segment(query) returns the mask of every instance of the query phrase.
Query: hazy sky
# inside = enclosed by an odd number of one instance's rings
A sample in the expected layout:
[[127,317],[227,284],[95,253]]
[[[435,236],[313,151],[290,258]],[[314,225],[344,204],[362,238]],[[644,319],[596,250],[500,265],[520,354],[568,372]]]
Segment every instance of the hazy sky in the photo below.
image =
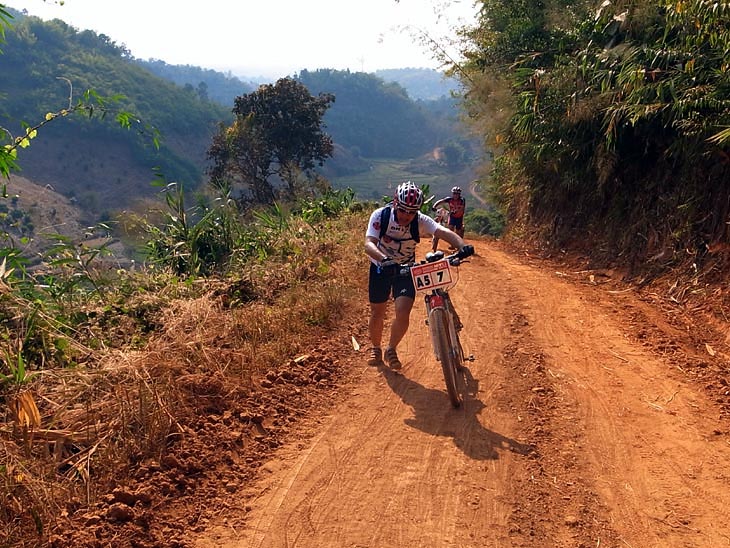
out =
[[[372,72],[378,69],[416,67],[438,67],[431,54],[408,29],[421,28],[448,49],[448,38],[454,36],[453,28],[473,24],[475,10],[472,0],[326,0],[66,0],[62,5],[52,0],[0,0],[1,4],[47,19],[60,18],[79,30],[90,29],[108,36],[116,43],[127,47],[135,57],[160,59],[170,64],[186,64],[232,72],[240,76],[277,78],[305,69],[328,68]],[[458,56],[458,50],[450,48],[449,55]]]

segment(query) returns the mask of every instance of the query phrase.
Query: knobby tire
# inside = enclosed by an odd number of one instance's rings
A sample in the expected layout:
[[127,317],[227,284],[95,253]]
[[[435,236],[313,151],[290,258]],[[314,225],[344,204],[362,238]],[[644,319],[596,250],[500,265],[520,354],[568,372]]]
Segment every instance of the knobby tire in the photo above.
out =
[[452,346],[449,333],[446,317],[446,311],[441,308],[437,308],[431,311],[429,321],[429,325],[432,332],[432,339],[435,346],[435,350],[441,364],[447,391],[451,403],[454,408],[458,408],[462,402],[462,396],[460,388],[460,374],[457,369],[458,365],[456,357],[457,349]]
[[451,320],[448,325],[449,327],[449,334],[452,348],[454,349],[455,366],[458,373],[464,372],[464,364],[465,358],[463,348],[460,341],[458,332],[455,325],[455,313],[453,308],[453,304],[449,298],[447,309],[448,309]]

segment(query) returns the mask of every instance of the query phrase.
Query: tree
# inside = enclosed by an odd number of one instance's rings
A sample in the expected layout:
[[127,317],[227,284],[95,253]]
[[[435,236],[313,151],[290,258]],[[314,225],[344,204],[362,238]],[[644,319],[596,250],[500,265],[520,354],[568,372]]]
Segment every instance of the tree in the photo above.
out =
[[236,120],[229,126],[221,126],[208,152],[208,159],[213,162],[208,171],[213,187],[226,188],[235,183],[241,184],[248,188],[254,201],[261,203],[272,203],[276,196],[275,176],[284,182],[290,195],[297,194],[299,174],[304,174],[309,181],[312,176],[311,170],[317,165],[321,166],[333,152],[333,140],[322,131],[322,118],[334,99],[334,95],[321,93],[316,97],[312,96],[304,85],[290,78],[282,78],[274,84],[261,85],[255,92],[236,97],[233,110]]
[[196,90],[199,96],[202,101],[208,101],[209,97],[208,96],[208,86],[204,81],[200,81],[198,85]]
[[446,164],[451,171],[456,171],[463,165],[466,151],[461,144],[452,141],[446,144],[443,148]]

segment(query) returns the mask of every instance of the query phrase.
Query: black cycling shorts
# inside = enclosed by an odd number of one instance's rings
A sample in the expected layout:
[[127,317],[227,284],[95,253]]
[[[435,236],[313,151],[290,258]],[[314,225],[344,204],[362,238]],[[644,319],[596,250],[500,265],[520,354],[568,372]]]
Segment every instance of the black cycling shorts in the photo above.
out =
[[454,227],[454,229],[461,229],[463,226],[463,217],[450,217],[448,223],[449,227]]
[[394,267],[381,268],[371,262],[369,277],[369,301],[376,304],[386,302],[391,295],[395,298],[405,296],[414,299],[416,294],[412,279],[410,275],[399,275],[399,267],[393,266]]

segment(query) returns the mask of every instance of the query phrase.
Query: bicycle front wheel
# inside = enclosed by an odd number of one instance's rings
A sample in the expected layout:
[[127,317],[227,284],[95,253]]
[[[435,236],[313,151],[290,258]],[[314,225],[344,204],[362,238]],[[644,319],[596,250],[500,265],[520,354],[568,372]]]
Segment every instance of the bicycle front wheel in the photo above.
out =
[[431,311],[429,321],[433,343],[436,355],[441,364],[447,391],[450,401],[453,407],[457,408],[462,404],[461,376],[457,369],[458,365],[455,353],[457,351],[451,343],[445,310],[441,308],[436,308]]

